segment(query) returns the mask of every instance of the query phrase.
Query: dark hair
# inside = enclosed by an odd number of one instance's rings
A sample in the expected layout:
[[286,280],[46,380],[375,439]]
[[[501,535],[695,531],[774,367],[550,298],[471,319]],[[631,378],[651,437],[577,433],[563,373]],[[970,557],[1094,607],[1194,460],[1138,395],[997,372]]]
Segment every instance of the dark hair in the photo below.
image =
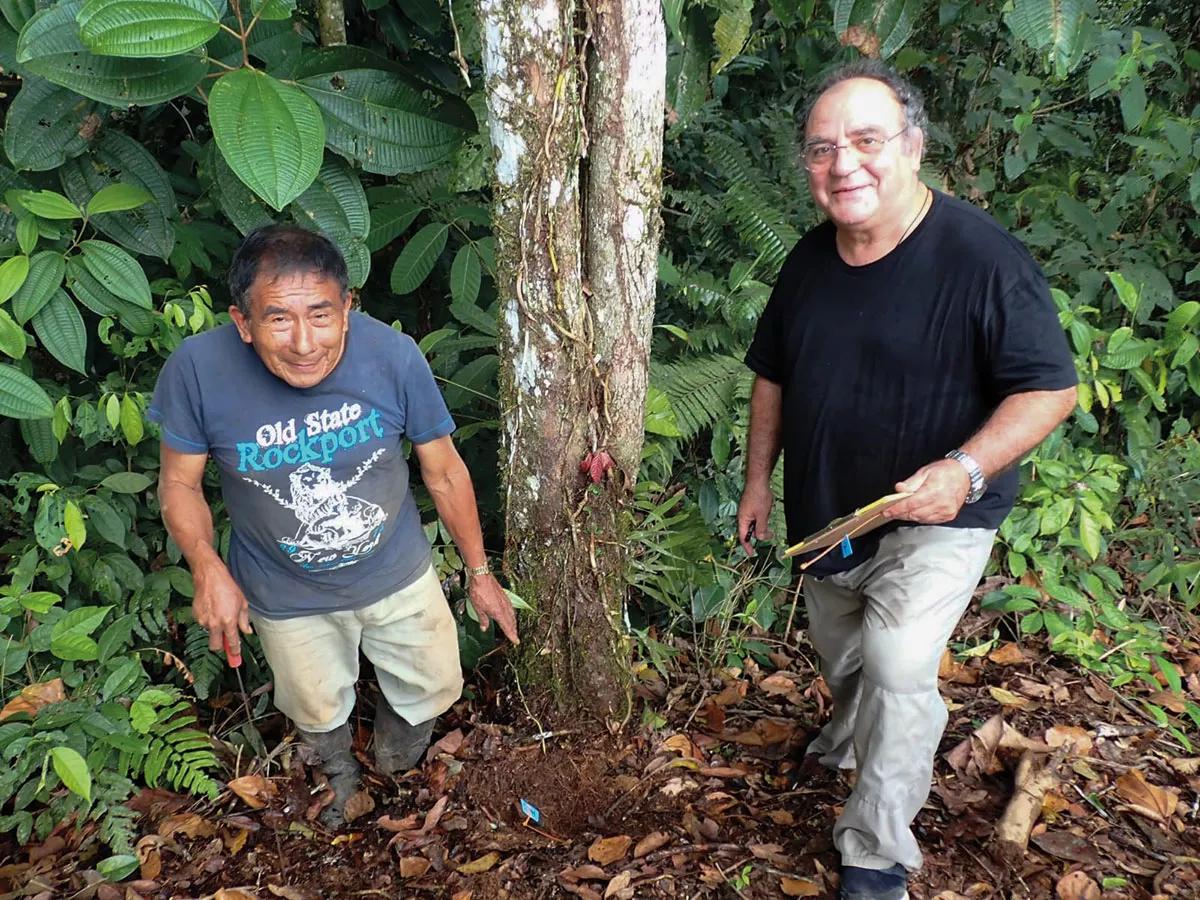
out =
[[232,301],[244,315],[249,315],[251,304],[249,293],[256,278],[262,273],[272,277],[295,273],[311,273],[336,282],[341,293],[345,294],[348,284],[347,265],[338,247],[322,233],[308,230],[294,225],[269,225],[254,230],[245,237],[235,251],[229,269],[227,281]]
[[929,122],[922,93],[910,82],[885,63],[876,59],[864,58],[842,65],[828,73],[820,83],[803,110],[803,117],[800,123],[802,129],[806,127],[811,112],[815,104],[826,91],[845,81],[858,78],[871,79],[882,83],[891,89],[903,110],[907,126],[927,131]]

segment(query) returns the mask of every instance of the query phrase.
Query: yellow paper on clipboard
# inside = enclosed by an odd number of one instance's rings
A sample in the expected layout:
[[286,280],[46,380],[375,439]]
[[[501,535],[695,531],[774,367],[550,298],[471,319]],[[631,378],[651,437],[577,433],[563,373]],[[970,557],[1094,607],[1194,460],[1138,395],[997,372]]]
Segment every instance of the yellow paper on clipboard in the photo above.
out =
[[840,542],[847,537],[854,538],[862,535],[885,523],[884,512],[912,495],[910,491],[884,496],[846,516],[835,519],[823,528],[786,550],[783,556],[790,557],[827,548]]

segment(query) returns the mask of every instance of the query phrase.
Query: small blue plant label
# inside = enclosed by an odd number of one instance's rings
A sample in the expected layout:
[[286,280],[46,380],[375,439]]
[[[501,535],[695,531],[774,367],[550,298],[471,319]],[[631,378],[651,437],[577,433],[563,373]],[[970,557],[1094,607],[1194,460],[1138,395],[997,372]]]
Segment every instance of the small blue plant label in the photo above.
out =
[[533,823],[540,823],[540,811],[534,806],[524,799],[520,799],[519,804],[520,808],[523,814],[527,816]]

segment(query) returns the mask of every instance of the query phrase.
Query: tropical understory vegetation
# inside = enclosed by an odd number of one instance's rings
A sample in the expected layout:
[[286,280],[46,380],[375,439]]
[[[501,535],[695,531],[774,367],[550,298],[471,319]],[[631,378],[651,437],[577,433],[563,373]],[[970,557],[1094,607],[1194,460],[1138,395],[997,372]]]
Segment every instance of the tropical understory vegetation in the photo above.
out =
[[[227,730],[204,703],[230,689],[232,676],[190,615],[191,578],[158,518],[156,429],[144,416],[159,367],[184,338],[226,321],[225,265],[241,234],[272,220],[321,229],[343,248],[361,309],[413,335],[429,359],[459,426],[455,440],[472,470],[491,547],[503,549],[496,254],[490,211],[493,166],[476,6],[468,0],[348,4],[348,46],[320,46],[315,10],[288,0],[0,0],[0,66],[5,108],[0,183],[0,555],[5,574],[0,591],[0,827],[26,844],[71,817],[95,821],[111,854],[98,870],[117,880],[137,867],[130,797],[141,784],[212,796],[218,792],[223,752],[269,753],[251,720]],[[776,553],[745,559],[732,534],[745,452],[749,374],[740,361],[788,249],[817,220],[796,158],[797,114],[828,67],[864,55],[885,57],[925,91],[931,120],[923,178],[985,208],[1028,246],[1045,270],[1081,376],[1078,409],[1025,463],[1018,507],[1002,528],[982,604],[995,626],[955,651],[980,657],[1010,638],[1037,639],[1065,665],[1097,676],[1192,755],[1200,728],[1200,696],[1183,663],[1196,649],[1200,575],[1200,288],[1200,7],[1175,0],[940,0],[666,0],[667,93],[660,262],[640,476],[624,515],[633,560],[624,615],[638,661],[668,679],[678,666],[769,666],[770,637],[795,632],[790,573]],[[451,582],[466,669],[494,650]],[[423,508],[440,573],[449,578],[462,566],[427,502]],[[269,677],[252,651],[243,672],[250,693]],[[222,548],[229,540],[228,520],[214,503]]]

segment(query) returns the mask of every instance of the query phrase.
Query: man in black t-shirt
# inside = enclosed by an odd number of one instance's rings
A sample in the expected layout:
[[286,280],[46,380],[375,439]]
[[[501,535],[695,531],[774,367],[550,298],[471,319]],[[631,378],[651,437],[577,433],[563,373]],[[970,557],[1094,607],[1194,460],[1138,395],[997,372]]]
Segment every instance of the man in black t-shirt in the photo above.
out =
[[919,868],[922,856],[909,826],[929,793],[933,758],[948,715],[937,690],[938,660],[986,565],[996,530],[1014,504],[1018,461],[1068,415],[1075,404],[1075,367],[1042,273],[1023,246],[983,212],[925,186],[918,178],[926,125],[921,95],[884,65],[866,60],[838,70],[825,81],[806,120],[803,157],[814,201],[829,218],[799,240],[782,269],[745,361],[755,371],[746,482],[738,513],[738,536],[749,553],[751,537],[769,538],[770,474],[782,449],[784,456],[784,500],[789,542],[796,542],[836,518],[894,491],[913,495],[888,511],[889,524],[813,562],[804,585],[809,631],[835,702],[833,717],[808,749],[826,766],[858,769],[858,781],[833,834],[842,859],[843,897],[894,900],[906,896],[906,873]]

